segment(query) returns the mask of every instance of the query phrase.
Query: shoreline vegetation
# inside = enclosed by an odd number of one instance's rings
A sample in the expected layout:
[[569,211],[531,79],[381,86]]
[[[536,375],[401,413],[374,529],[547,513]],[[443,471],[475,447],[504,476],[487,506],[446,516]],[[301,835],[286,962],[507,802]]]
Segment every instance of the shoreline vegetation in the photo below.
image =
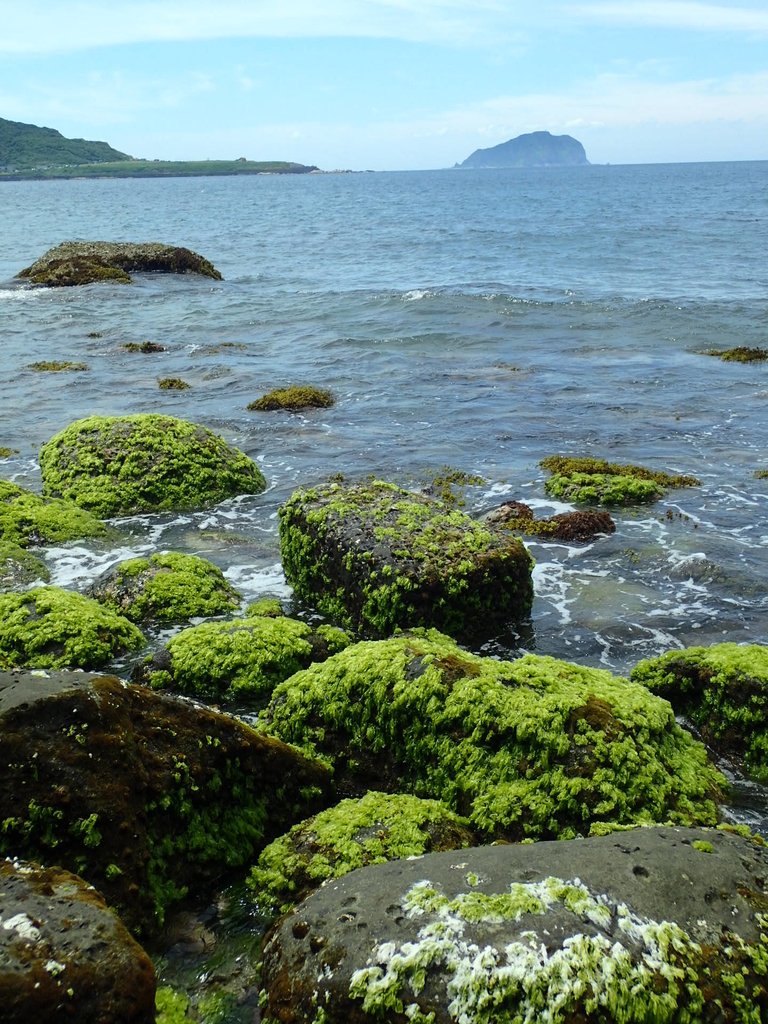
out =
[[0,181],[38,180],[88,178],[136,178],[291,174],[323,173],[315,166],[283,161],[251,161],[242,159],[230,160],[176,161],[130,159],[97,163],[0,170]]

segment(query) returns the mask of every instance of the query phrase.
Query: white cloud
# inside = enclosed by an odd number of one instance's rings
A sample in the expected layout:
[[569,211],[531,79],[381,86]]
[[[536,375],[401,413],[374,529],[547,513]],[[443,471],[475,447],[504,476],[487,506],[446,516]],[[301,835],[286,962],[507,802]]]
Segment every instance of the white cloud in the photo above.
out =
[[717,31],[756,34],[768,33],[768,10],[763,6],[755,8],[698,2],[694,0],[622,0],[618,2],[603,2],[573,5],[572,13],[603,23],[633,26],[647,26],[698,31]]
[[0,52],[17,53],[67,52],[122,44],[232,38],[280,38],[367,37],[459,45],[481,42],[491,43],[517,35],[518,13],[515,8],[525,9],[523,0],[399,0],[327,0],[322,5],[312,0],[211,0],[131,0],[109,5],[100,0],[32,0],[19,4],[5,4],[0,42]]

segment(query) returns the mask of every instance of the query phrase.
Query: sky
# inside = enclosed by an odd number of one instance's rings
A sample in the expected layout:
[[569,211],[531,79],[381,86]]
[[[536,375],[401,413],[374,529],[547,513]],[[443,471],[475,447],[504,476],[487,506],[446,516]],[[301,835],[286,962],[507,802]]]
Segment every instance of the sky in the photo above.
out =
[[592,163],[611,164],[768,159],[768,0],[446,0],[116,0],[0,0],[0,117],[55,128],[67,137],[101,140],[132,156],[153,159],[218,159],[289,160],[333,170],[400,170],[451,167],[475,151],[539,129],[578,138]]

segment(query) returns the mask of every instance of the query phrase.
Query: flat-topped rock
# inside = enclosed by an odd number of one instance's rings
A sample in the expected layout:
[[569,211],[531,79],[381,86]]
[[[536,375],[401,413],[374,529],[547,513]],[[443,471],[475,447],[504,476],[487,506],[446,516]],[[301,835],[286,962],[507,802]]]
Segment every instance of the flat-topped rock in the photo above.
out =
[[94,241],[66,241],[48,251],[32,264],[18,273],[17,277],[42,286],[72,286],[108,280],[129,284],[131,273],[167,273],[180,274],[193,273],[221,281],[221,275],[211,262],[188,248],[155,242],[138,243]]

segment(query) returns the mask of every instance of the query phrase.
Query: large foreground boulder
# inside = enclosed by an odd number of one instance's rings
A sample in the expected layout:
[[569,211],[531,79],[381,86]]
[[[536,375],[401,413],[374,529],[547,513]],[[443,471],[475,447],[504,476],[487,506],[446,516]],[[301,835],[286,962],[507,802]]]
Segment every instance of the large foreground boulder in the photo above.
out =
[[203,426],[169,416],[154,414],[135,414],[121,417],[95,416],[75,421],[44,444],[39,454],[44,494],[62,496],[102,517],[202,508],[239,494],[257,494],[264,490],[266,483],[257,465],[243,453]]
[[711,830],[659,827],[570,842],[476,848],[363,868],[322,887],[279,922],[265,946],[263,976],[266,1002],[265,1023],[296,1024],[321,1020],[326,1024],[427,1024],[753,1024],[768,1019],[768,929],[766,918],[768,855],[766,848],[742,837]]
[[677,712],[685,716],[696,725],[705,741],[722,753],[744,759],[746,770],[763,782],[768,781],[768,646],[724,643],[670,652],[641,662],[632,671],[631,678],[669,700]]
[[131,272],[184,274],[194,273],[221,281],[221,274],[208,260],[187,248],[153,242],[139,243],[91,241],[67,241],[49,250],[31,265],[19,272],[18,277],[40,286],[73,286],[109,280],[129,284]]
[[155,975],[151,961],[99,894],[80,878],[59,868],[43,868],[37,865],[7,859],[0,863],[0,1014],[4,1024],[57,1024],[76,1021],[80,1024],[153,1024],[155,1017]]
[[260,735],[237,720],[174,697],[156,694],[144,687],[128,685],[113,676],[65,673],[0,673],[0,822],[0,853],[68,867],[97,887],[131,927],[151,933],[170,905],[190,891],[198,894],[233,868],[252,863],[265,843],[327,804],[328,771],[276,740]]
[[670,704],[639,685],[602,671],[530,654],[512,663],[471,655],[434,630],[377,641],[361,642],[294,676],[276,688],[263,718],[264,728],[281,739],[331,760],[340,791],[390,790],[441,800],[488,836],[512,839],[568,837],[611,823],[671,821],[684,824],[714,824],[721,776],[708,762],[705,748],[677,724]]
[[97,517],[81,508],[73,502],[59,498],[44,498],[10,481],[0,480],[0,541],[17,544],[22,547],[58,544],[81,538],[101,537],[107,533],[107,527]]
[[381,481],[347,486],[333,483],[295,492],[280,511],[279,534],[284,571],[298,599],[312,605],[341,625],[372,637],[388,637],[397,627],[434,626],[460,638],[486,636],[529,614],[532,601],[532,560],[521,541],[512,535],[493,531],[443,502]]

